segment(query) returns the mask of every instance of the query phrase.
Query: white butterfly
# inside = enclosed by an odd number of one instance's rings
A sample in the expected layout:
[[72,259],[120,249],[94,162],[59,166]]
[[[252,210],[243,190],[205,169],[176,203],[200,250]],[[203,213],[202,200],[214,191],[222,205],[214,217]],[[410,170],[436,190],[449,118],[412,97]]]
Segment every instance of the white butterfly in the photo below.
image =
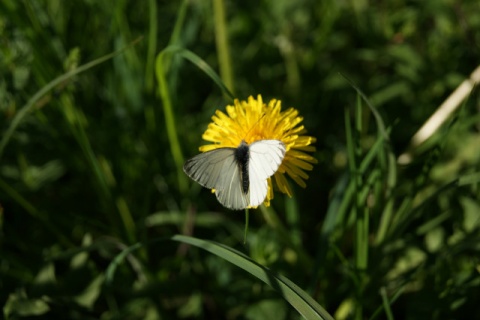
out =
[[283,160],[286,150],[284,143],[278,140],[259,140],[248,145],[244,140],[237,148],[220,148],[202,153],[186,161],[183,168],[184,172],[191,178],[203,186],[210,189],[215,189],[215,193],[218,200],[221,204],[230,209],[239,210],[260,205],[265,200],[268,189],[267,179],[277,171]]

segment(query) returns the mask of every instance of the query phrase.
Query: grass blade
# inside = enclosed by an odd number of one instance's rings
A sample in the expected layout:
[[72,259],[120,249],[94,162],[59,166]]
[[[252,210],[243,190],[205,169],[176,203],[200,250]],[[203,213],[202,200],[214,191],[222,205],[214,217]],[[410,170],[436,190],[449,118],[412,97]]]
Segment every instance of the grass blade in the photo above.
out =
[[231,248],[218,243],[180,235],[175,235],[170,239],[189,244],[205,250],[243,269],[262,281],[271,286],[281,294],[301,315],[307,319],[333,319],[333,317],[305,292],[295,284],[288,279],[280,275],[277,275],[268,269],[260,265],[242,253]]
[[196,66],[212,79],[215,83],[227,96],[233,100],[235,97],[225,84],[220,77],[204,60],[194,53],[189,50],[183,48],[176,45],[171,45],[162,50],[161,54],[165,55],[168,54],[177,54],[184,58],[188,60]]
[[394,319],[391,308],[390,307],[390,303],[388,299],[387,293],[385,287],[380,288],[380,292],[382,299],[383,306],[388,320],[392,320]]
[[213,0],[213,11],[215,22],[215,32],[216,44],[218,55],[219,65],[221,76],[227,87],[232,91],[234,91],[234,79],[232,69],[231,57],[229,47],[228,38],[228,34],[226,22],[225,11],[225,5],[224,0]]

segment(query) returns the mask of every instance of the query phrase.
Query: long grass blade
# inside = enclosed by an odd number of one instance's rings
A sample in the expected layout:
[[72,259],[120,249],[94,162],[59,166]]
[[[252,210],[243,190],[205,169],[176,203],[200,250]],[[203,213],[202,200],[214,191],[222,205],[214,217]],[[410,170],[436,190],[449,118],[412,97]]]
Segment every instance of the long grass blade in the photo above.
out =
[[288,279],[271,271],[257,263],[242,253],[231,248],[218,243],[180,235],[174,235],[172,240],[192,245],[205,250],[229,262],[246,271],[267,284],[276,290],[306,319],[333,319],[333,317],[305,292],[299,287]]
[[197,55],[191,51],[177,45],[170,45],[163,50],[161,54],[177,54],[182,57],[186,59],[192,63],[205,73],[207,76],[211,78],[214,82],[227,96],[233,100],[235,97],[233,93],[229,90],[227,86],[216,72],[201,58]]
[[154,82],[154,65],[155,55],[157,44],[157,31],[158,27],[157,14],[157,2],[154,0],[148,0],[149,12],[149,26],[148,43],[147,58],[145,66],[145,84],[146,90],[150,92],[153,90]]
[[215,22],[215,32],[216,44],[218,55],[219,65],[220,69],[221,77],[225,83],[226,87],[234,93],[234,80],[232,68],[231,57],[229,48],[228,37],[228,31],[225,14],[225,5],[224,0],[213,0],[213,10]]
[[388,320],[394,320],[393,314],[391,309],[390,306],[390,302],[389,302],[386,290],[383,286],[380,290],[380,292],[382,299],[383,306]]

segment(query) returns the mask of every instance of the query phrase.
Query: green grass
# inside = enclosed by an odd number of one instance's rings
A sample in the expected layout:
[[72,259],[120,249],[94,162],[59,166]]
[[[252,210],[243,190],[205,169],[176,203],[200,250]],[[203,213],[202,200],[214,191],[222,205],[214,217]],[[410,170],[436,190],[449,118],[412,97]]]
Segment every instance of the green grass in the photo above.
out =
[[[480,150],[478,89],[474,89],[453,116],[422,145],[412,149],[413,161],[403,166],[396,160],[409,146],[410,138],[458,85],[477,67],[480,41],[477,1],[390,1],[383,5],[368,2],[302,1],[227,2],[223,1],[5,1],[0,2],[0,300],[5,318],[132,319],[299,319],[480,319],[477,312],[480,295]],[[304,189],[294,186],[294,198],[277,193],[271,207],[249,211],[249,225],[245,244],[245,214],[224,210],[211,193],[189,180],[182,170],[183,160],[198,153],[201,137],[215,111],[231,103],[233,98],[245,99],[261,93],[265,102],[274,97],[299,110],[309,134],[317,138],[315,157],[319,160]]]

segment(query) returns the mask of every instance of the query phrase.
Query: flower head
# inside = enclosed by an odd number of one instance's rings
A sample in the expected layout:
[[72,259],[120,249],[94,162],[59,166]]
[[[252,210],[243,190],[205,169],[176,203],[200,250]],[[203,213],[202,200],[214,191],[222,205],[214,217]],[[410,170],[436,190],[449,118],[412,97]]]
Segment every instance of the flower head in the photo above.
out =
[[[315,151],[315,147],[311,145],[315,142],[316,138],[304,135],[306,131],[303,125],[299,125],[303,119],[294,107],[281,112],[281,100],[271,99],[267,106],[259,94],[256,99],[250,96],[247,101],[240,101],[236,99],[233,106],[229,105],[226,109],[227,114],[217,110],[202,138],[214,144],[202,145],[199,151],[204,152],[219,148],[230,147],[237,148],[243,140],[248,144],[260,140],[273,139],[282,141],[286,147],[286,153],[282,163],[273,177],[279,190],[291,197],[293,192],[284,174],[286,174],[304,189],[308,176],[304,171],[313,169],[313,165],[318,161],[307,153]],[[272,181],[270,177],[268,181],[269,189],[264,203],[268,206],[273,196]]]

